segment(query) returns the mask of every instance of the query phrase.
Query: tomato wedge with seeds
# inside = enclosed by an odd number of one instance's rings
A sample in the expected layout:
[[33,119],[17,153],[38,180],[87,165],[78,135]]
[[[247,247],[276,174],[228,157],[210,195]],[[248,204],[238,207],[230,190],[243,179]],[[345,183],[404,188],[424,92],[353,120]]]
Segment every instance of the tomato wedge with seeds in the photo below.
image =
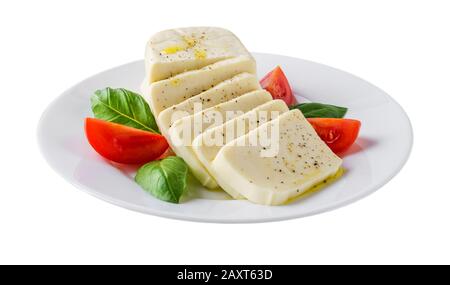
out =
[[102,156],[112,161],[125,164],[142,164],[156,159],[164,153],[168,147],[166,139],[161,135],[141,130],[115,123],[105,121],[93,118],[85,118],[85,132],[90,145]]
[[329,118],[308,118],[309,123],[312,125],[319,136],[330,148],[333,152],[337,153],[341,153],[348,149],[355,141],[358,136],[359,130],[360,130],[361,122],[357,120],[351,119]]
[[284,101],[287,105],[291,105],[294,101],[294,97],[289,83],[285,75],[280,66],[278,66],[266,75],[261,79],[260,83],[263,89],[267,90],[271,94],[274,99],[280,99]]

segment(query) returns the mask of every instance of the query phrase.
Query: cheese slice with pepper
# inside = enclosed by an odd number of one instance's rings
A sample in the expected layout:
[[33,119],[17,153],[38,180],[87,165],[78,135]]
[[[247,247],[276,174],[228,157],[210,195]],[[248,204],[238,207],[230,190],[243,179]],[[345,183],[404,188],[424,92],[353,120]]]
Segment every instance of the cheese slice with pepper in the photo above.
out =
[[[291,110],[275,119],[230,142],[221,149],[212,163],[212,170],[218,183],[226,192],[238,192],[253,203],[268,205],[279,205],[284,203],[336,174],[342,164],[342,160],[332,152],[320,138],[299,110]],[[271,148],[278,146],[278,151],[273,156],[261,155],[269,148],[261,143],[251,144],[251,138],[276,137],[278,133],[278,139],[273,140]]]
[[242,73],[220,83],[204,92],[190,98],[178,104],[166,109],[159,114],[157,120],[159,128],[163,134],[166,134],[171,125],[177,120],[193,114],[197,111],[200,111],[228,101],[248,92],[261,89],[258,80],[255,75],[248,73]]
[[143,90],[144,97],[148,102],[155,116],[159,116],[160,112],[181,102],[201,93],[230,78],[240,73],[246,72],[252,74],[256,74],[256,64],[252,57],[237,57],[218,62],[207,66],[197,70],[188,71],[175,76],[168,79],[155,82],[146,87],[145,82]]
[[[281,100],[273,100],[256,107],[250,111],[244,114],[226,122],[224,124],[207,130],[195,138],[192,144],[193,146],[193,150],[199,160],[209,171],[212,175],[214,177],[221,175],[220,173],[214,173],[211,166],[214,159],[222,147],[231,141],[246,134],[250,131],[263,124],[276,118],[281,114],[288,111],[289,109],[285,102]],[[226,191],[235,199],[243,197],[231,188],[227,188]]]
[[196,137],[209,128],[217,126],[258,106],[272,100],[271,94],[264,90],[257,90],[245,94],[229,101],[217,105],[176,121],[169,129],[167,138],[171,147],[176,154],[185,160],[189,166],[194,176],[205,186],[210,189],[217,188],[217,183],[209,173],[207,169],[198,159],[192,148],[192,142]]
[[229,58],[241,56],[251,57],[251,55],[237,37],[231,32],[225,29],[213,27],[187,27],[162,31],[152,36],[146,45],[145,58],[147,76],[146,81],[150,83],[165,79],[186,71],[198,69],[210,64]]

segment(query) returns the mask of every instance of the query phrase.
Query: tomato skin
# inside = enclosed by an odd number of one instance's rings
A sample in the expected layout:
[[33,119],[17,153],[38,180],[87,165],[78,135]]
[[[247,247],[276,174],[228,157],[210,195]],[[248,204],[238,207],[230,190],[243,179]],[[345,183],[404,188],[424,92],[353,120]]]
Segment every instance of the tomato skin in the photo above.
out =
[[271,94],[274,99],[280,99],[284,101],[287,105],[291,105],[294,101],[294,97],[289,83],[285,75],[279,65],[277,67],[264,76],[260,81],[262,88],[266,90]]
[[361,122],[357,120],[351,119],[327,118],[308,118],[309,123],[312,125],[319,136],[330,148],[333,152],[337,153],[341,153],[348,149],[355,141],[358,136],[361,124]]
[[142,164],[156,159],[164,153],[168,147],[166,139],[161,135],[110,122],[105,121],[93,118],[85,118],[85,132],[90,145],[102,156],[115,162],[126,164]]
[[156,159],[159,160],[172,156],[176,156],[175,152],[169,147]]

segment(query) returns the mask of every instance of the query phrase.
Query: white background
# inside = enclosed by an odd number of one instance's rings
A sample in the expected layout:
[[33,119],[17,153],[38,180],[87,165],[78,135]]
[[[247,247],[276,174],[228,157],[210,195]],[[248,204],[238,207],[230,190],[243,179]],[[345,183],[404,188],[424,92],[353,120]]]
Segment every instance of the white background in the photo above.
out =
[[[450,7],[448,1],[210,1],[131,1],[0,1],[0,114],[1,118],[0,195],[0,263],[26,264],[31,263],[95,264],[102,263],[150,264],[221,263],[279,264],[290,263],[310,264],[450,263],[450,236],[449,137],[450,109]],[[66,89],[84,78],[108,68],[142,58],[145,43],[151,34],[163,29],[191,25],[208,25],[228,28],[240,37],[249,50],[289,55],[323,63],[351,72],[384,89],[405,108],[413,124],[415,139],[411,158],[403,169],[392,181],[369,197],[341,209],[311,217],[275,223],[232,225],[193,223],[154,217],[116,207],[77,190],[54,172],[45,162],[39,152],[36,140],[36,126],[41,114],[49,103]]]

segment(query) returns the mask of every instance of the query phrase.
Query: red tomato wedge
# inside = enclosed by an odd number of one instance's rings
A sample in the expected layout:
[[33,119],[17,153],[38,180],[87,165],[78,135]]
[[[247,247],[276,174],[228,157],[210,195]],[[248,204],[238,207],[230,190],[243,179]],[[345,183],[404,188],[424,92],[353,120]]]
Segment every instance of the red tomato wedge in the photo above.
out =
[[355,141],[358,136],[359,130],[361,125],[360,121],[352,119],[328,118],[308,118],[307,120],[310,122],[319,136],[330,148],[333,152],[338,153],[342,152],[348,149]]
[[115,162],[127,164],[142,164],[156,159],[164,153],[168,147],[166,139],[161,135],[110,122],[105,121],[93,118],[86,118],[85,123],[85,132],[88,140],[92,147],[102,156]]
[[281,68],[278,66],[262,78],[260,82],[261,86],[270,93],[274,99],[280,99],[284,101],[287,105],[291,105],[294,101],[294,99],[292,91],[288,81],[284,73]]
[[176,156],[175,152],[169,147],[168,147],[164,153],[163,153],[156,159],[161,160],[171,156]]

